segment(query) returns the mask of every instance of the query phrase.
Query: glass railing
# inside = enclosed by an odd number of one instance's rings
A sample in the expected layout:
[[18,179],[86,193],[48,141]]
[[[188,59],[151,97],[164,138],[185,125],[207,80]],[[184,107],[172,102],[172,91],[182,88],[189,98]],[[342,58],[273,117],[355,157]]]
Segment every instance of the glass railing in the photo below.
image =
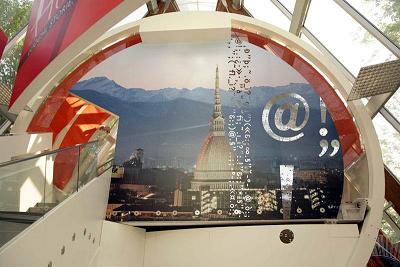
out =
[[386,202],[384,209],[382,221],[381,229],[385,235],[390,241],[393,244],[400,244],[400,216],[393,207],[391,203],[390,202]]
[[[108,170],[112,165],[112,159],[109,159],[105,162],[98,162],[98,154],[99,150],[98,141],[94,141],[83,144],[16,159],[6,162],[0,164],[0,246],[20,232],[14,230],[18,228],[24,229],[28,225],[41,217],[47,212],[77,191],[96,177]],[[10,232],[5,228],[10,227]],[[21,227],[15,227],[21,224]]]

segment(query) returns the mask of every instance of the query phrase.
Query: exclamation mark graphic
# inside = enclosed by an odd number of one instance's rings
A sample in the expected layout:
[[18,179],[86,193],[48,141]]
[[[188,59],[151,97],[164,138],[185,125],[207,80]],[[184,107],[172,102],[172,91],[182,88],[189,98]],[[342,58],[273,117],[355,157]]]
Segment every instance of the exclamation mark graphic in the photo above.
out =
[[[323,102],[322,98],[320,98],[320,102],[321,118],[321,124],[325,124],[326,122],[326,107],[324,102]],[[328,150],[329,144],[327,140],[325,139],[321,139],[320,144],[321,149],[322,149],[319,155],[319,157],[321,157],[326,154],[327,150]],[[320,135],[323,137],[327,135],[328,131],[325,127],[321,127],[319,131]]]
[[320,102],[321,116],[321,123],[326,123],[326,108],[325,104],[322,99],[323,98],[320,98]]

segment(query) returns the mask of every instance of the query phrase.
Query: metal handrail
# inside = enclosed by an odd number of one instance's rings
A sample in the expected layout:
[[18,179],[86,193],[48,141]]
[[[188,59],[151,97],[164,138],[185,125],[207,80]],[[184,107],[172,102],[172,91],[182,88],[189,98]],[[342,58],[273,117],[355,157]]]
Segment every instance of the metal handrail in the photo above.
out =
[[98,171],[100,170],[105,166],[114,161],[114,158],[112,158],[108,160],[99,166],[97,168],[97,176],[99,176],[109,169],[110,167],[111,169],[112,165],[111,163],[110,166],[102,171]]
[[64,151],[70,150],[86,146],[86,145],[98,143],[98,140],[94,140],[83,144],[79,144],[72,146],[64,148],[60,148],[55,150],[47,151],[31,156],[24,158],[12,160],[0,163],[0,168],[11,165],[26,161],[45,156],[58,153]]

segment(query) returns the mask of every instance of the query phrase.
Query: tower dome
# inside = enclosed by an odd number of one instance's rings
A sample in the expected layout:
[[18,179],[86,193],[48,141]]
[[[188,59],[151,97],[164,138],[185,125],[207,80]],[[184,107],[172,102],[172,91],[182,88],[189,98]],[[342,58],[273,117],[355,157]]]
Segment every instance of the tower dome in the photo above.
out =
[[225,183],[234,179],[241,179],[240,168],[237,163],[236,155],[225,136],[224,124],[224,120],[222,112],[221,98],[219,84],[219,80],[218,65],[216,71],[215,89],[214,98],[214,106],[210,129],[207,139],[203,143],[202,147],[197,159],[195,172],[194,175],[194,183],[199,182],[203,185],[210,185],[210,183]]

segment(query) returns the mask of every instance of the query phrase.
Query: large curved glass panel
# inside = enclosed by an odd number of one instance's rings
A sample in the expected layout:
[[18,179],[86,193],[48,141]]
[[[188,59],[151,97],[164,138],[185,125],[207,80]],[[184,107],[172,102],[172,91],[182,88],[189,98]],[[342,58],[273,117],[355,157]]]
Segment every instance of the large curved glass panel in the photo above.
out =
[[340,7],[332,1],[311,1],[310,6],[306,20],[305,25],[332,53],[336,57],[341,61],[346,68],[356,76],[360,68],[368,65],[385,62],[397,58],[368,32]]
[[398,178],[400,177],[400,133],[396,131],[396,130],[382,115],[378,113],[373,120],[374,125],[379,139],[382,151],[382,155],[385,163],[388,168],[392,171],[394,175]]
[[245,1],[244,3],[245,7],[251,14],[255,18],[266,22],[274,25],[288,31],[290,25],[290,21],[274,4],[270,1]]
[[[120,115],[120,122],[108,218],[117,220],[138,221],[187,221],[204,222],[242,220],[308,220],[345,219],[338,214],[343,190],[343,169],[361,153],[358,134],[350,114],[328,83],[299,56],[272,40],[234,29],[230,43],[149,45],[140,44],[140,36],[130,37],[111,46],[81,65],[57,87],[44,105],[48,111],[40,109],[29,127],[30,130],[51,131],[58,135],[63,124],[61,119],[66,107],[60,99],[68,100],[68,92],[75,82],[87,73],[73,89],[74,93]],[[155,66],[158,79],[154,80]],[[74,110],[80,108],[73,103]]]
[[358,11],[376,26],[383,32],[395,43],[399,46],[400,44],[400,5],[399,1],[389,0],[346,0],[350,4]]

